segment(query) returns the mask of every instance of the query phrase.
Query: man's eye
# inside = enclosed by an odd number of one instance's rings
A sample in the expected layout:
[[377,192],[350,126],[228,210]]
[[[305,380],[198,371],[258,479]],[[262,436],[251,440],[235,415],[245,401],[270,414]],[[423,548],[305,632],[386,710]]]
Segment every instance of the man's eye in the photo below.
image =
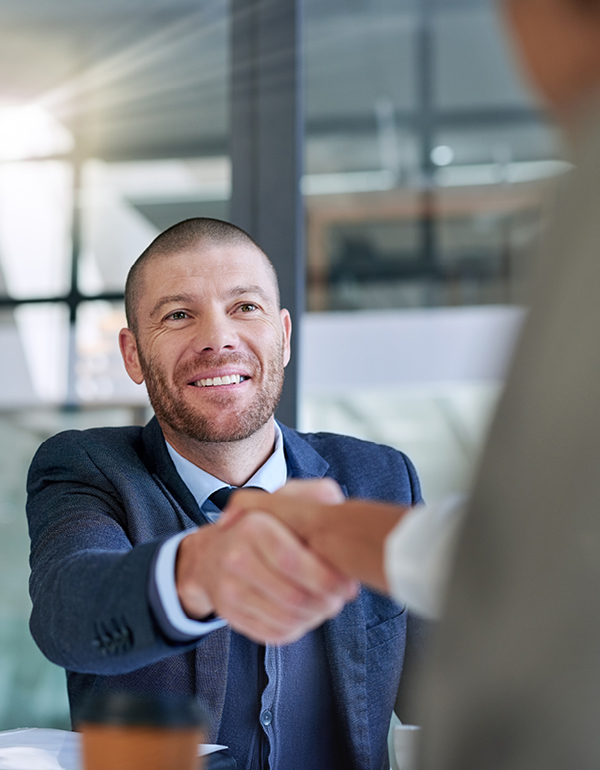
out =
[[249,312],[251,312],[257,309],[257,306],[253,303],[245,303],[241,305],[239,309],[244,313]]
[[183,320],[187,318],[188,316],[186,312],[184,311],[175,311],[167,316],[168,321],[169,320]]

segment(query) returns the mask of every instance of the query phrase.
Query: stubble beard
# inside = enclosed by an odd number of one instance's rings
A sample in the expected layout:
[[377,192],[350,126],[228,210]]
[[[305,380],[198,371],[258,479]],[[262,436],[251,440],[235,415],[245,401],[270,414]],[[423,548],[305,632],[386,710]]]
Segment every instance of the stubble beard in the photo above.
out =
[[[155,359],[146,360],[140,351],[140,362],[150,401],[159,423],[167,425],[175,432],[199,442],[218,443],[241,441],[247,439],[264,426],[274,413],[280,400],[284,377],[283,354],[282,345],[268,361],[264,372],[257,359],[249,362],[247,357],[238,355],[204,357],[200,360],[188,363],[181,371],[175,374],[175,385],[170,384],[164,369]],[[204,368],[218,368],[242,363],[246,369],[251,364],[252,378],[263,375],[263,386],[257,391],[253,400],[245,409],[231,409],[226,418],[215,421],[201,412],[200,407],[195,407],[184,399],[183,391],[189,387],[187,383],[200,364]],[[223,410],[227,410],[230,399],[227,393],[223,393]]]

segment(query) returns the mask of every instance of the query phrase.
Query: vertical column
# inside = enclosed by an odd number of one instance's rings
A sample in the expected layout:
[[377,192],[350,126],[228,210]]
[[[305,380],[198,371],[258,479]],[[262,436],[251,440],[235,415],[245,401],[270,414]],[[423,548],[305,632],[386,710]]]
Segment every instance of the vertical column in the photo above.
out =
[[70,289],[67,299],[69,308],[69,333],[67,371],[67,393],[64,406],[67,410],[76,410],[79,406],[79,397],[76,390],[77,344],[77,312],[81,296],[79,290],[78,281],[82,234],[82,212],[81,207],[82,169],[83,161],[80,150],[76,149],[72,156],[73,170],[73,196],[71,264]]
[[[436,278],[436,262],[437,250],[435,226],[435,206],[436,198],[434,177],[435,167],[431,158],[431,153],[435,143],[434,100],[434,45],[432,24],[433,6],[430,0],[419,0],[418,19],[416,31],[416,61],[418,112],[417,124],[419,128],[421,147],[421,170],[422,180],[420,225],[421,239],[421,258],[423,266],[423,274],[428,276],[432,283]],[[431,301],[436,292],[433,285],[428,293]]]
[[232,175],[231,220],[254,237],[272,261],[278,273],[283,306],[290,310],[294,327],[292,359],[287,369],[284,391],[277,415],[286,425],[296,426],[300,319],[304,309],[305,275],[303,239],[303,209],[300,188],[303,152],[303,115],[301,69],[301,0],[231,0],[231,105],[230,120]]

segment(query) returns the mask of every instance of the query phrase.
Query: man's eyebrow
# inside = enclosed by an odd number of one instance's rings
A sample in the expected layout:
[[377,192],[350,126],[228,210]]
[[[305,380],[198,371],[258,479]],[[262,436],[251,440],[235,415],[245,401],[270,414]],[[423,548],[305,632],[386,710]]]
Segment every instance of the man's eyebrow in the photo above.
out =
[[264,289],[259,285],[250,285],[246,286],[238,286],[234,287],[227,292],[227,296],[232,297],[242,296],[248,294],[252,295],[253,294],[257,295],[266,302],[270,302],[272,299]]
[[[174,304],[191,304],[197,301],[192,295],[186,294],[177,294],[165,296],[160,298],[150,313],[150,317],[153,318],[160,313],[164,306]],[[241,285],[232,288],[226,292],[226,297],[230,298],[239,297],[246,295],[258,295],[264,302],[272,302],[272,299],[266,291],[259,285],[249,285],[245,286]]]
[[174,304],[190,304],[193,300],[192,296],[187,294],[178,294],[176,295],[170,295],[162,297],[155,305],[150,314],[151,318],[156,316],[162,309],[165,305]]

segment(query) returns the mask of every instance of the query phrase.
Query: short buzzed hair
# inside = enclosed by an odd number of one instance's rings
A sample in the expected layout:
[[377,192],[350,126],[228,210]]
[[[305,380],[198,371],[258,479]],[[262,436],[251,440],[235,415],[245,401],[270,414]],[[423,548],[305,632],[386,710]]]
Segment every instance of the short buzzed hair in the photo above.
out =
[[276,292],[277,304],[279,305],[279,289],[276,271],[270,260],[252,237],[241,228],[223,220],[201,217],[184,220],[172,226],[157,236],[137,259],[130,269],[127,278],[125,288],[125,310],[128,327],[137,335],[137,310],[141,289],[143,268],[151,261],[164,258],[193,249],[204,243],[208,245],[243,245],[255,248],[263,255],[272,274]]

